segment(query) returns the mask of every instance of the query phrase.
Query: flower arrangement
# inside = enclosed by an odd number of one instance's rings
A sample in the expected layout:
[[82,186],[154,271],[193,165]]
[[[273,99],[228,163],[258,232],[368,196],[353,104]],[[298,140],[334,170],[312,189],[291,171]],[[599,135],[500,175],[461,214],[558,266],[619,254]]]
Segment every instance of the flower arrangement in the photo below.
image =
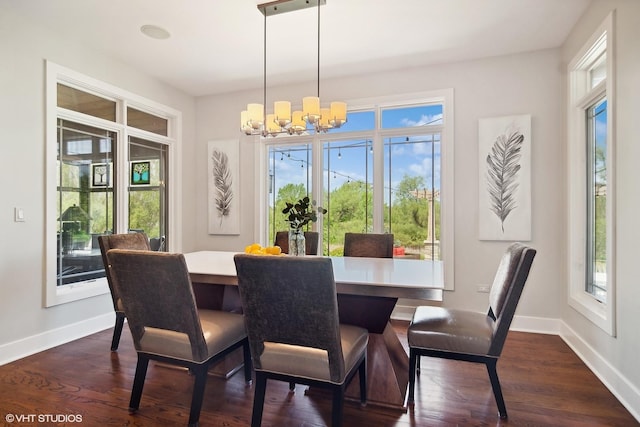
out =
[[327,210],[321,207],[315,208],[315,201],[311,201],[307,196],[297,201],[296,203],[286,202],[286,206],[282,212],[286,217],[286,219],[290,226],[291,230],[300,230],[310,222],[316,222],[318,213],[323,214],[327,213]]

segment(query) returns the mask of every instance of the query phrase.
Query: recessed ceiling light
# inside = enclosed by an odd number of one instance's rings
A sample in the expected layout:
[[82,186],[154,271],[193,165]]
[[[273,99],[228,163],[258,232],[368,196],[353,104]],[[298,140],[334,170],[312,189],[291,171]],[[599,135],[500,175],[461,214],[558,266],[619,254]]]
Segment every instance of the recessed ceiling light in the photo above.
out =
[[140,29],[141,32],[149,37],[156,39],[166,39],[170,37],[170,33],[165,29],[161,27],[154,25],[143,25]]

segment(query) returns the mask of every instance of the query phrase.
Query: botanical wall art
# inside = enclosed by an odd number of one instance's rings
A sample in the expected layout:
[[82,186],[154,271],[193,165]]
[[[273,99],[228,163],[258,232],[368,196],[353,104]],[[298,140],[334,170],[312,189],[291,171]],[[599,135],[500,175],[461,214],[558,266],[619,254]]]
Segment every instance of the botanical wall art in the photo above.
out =
[[131,162],[131,174],[130,181],[131,185],[150,185],[150,161],[143,161],[141,162]]
[[110,186],[110,164],[100,163],[102,164],[92,164],[92,187],[105,187]]
[[239,187],[239,140],[227,140],[223,141],[209,141],[208,146],[208,234],[228,234],[235,235],[240,234],[240,220],[239,197],[238,191]]
[[526,241],[531,239],[531,115],[515,115],[501,117],[480,119],[479,124],[479,240],[511,240]]

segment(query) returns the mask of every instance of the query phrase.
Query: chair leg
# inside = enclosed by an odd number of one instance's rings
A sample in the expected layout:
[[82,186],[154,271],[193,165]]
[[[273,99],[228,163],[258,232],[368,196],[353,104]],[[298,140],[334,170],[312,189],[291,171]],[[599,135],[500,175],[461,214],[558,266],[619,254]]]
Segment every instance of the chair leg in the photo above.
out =
[[506,407],[503,396],[500,383],[498,377],[496,367],[497,362],[496,358],[486,362],[486,364],[494,395],[498,409],[499,417],[502,419],[507,419],[508,417]]
[[341,386],[336,386],[333,391],[332,414],[332,427],[342,427],[343,410],[344,394],[345,386],[344,384]]
[[409,390],[408,399],[408,404],[413,404],[414,402],[415,382],[417,365],[419,365],[420,357],[414,349],[410,347],[409,370],[409,382],[408,386]]
[[116,312],[116,319],[114,329],[111,346],[111,351],[115,351],[118,349],[125,318],[124,313]]
[[294,382],[289,382],[289,389],[290,391],[294,391],[295,389],[296,383]]
[[361,406],[365,406],[367,402],[367,359],[366,354],[359,367],[359,374],[360,396]]
[[250,352],[250,348],[247,340],[243,345],[243,353],[244,367],[245,381],[247,385],[250,385],[252,381],[252,360]]
[[262,418],[263,410],[266,389],[266,385],[267,377],[262,373],[256,371],[256,382],[255,386],[253,407],[251,425],[253,427],[260,427]]
[[421,369],[421,358],[419,354],[417,354],[416,363],[416,371],[417,375],[420,375]]
[[199,418],[203,401],[204,393],[208,374],[206,365],[191,368],[191,370],[194,375],[194,385],[189,419],[188,423],[189,427],[197,427],[199,422]]
[[149,361],[149,359],[145,357],[138,354],[138,358],[137,363],[134,379],[131,397],[130,399],[129,410],[132,413],[137,411],[139,407],[147,370]]

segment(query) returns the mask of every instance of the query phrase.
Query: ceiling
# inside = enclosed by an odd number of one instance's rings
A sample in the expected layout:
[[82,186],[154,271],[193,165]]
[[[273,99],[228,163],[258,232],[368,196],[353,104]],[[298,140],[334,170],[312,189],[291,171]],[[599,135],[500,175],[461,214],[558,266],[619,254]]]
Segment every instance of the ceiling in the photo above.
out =
[[[256,6],[261,0],[0,0],[0,8],[7,7],[40,25],[108,54],[193,96],[222,93],[263,87],[263,35],[265,19]],[[326,5],[321,7],[320,60],[321,79],[530,51],[560,46],[591,0],[326,0]],[[267,17],[267,79],[269,85],[291,82],[315,81],[317,74],[318,56],[317,7]],[[143,35],[139,27],[150,24],[161,26],[172,35],[167,39],[159,40]]]

